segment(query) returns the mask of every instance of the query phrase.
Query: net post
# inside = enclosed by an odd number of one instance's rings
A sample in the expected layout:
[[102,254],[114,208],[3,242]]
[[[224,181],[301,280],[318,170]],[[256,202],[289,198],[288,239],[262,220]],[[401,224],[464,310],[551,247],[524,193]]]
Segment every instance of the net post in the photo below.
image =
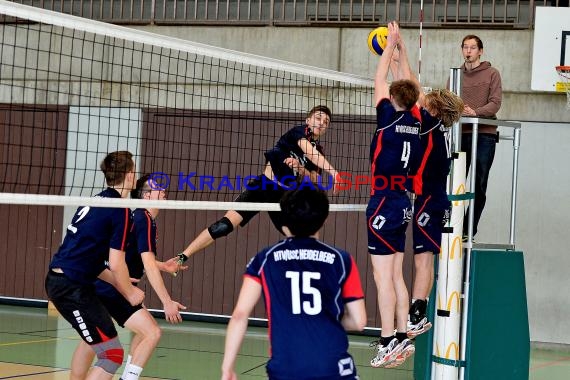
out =
[[[450,91],[461,97],[461,73],[460,68],[450,68],[450,79],[449,83]],[[452,152],[456,153],[461,150],[461,127],[459,122],[453,123],[452,132],[452,148]]]
[[516,231],[515,227],[516,223],[516,203],[517,195],[518,173],[519,158],[520,136],[521,130],[520,125],[514,129],[513,136],[513,157],[511,198],[511,210],[510,221],[509,240],[509,244],[514,247],[515,243]]

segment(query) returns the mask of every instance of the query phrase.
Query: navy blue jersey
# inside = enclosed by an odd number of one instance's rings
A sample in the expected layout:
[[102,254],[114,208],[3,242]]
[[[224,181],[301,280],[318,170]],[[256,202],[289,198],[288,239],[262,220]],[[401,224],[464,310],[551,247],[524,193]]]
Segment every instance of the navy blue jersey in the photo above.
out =
[[[144,273],[144,267],[141,254],[145,252],[153,252],[156,256],[156,243],[157,237],[156,224],[150,213],[145,209],[135,209],[132,213],[132,217],[133,223],[131,227],[126,248],[126,254],[125,259],[129,272],[130,278],[142,279]],[[118,291],[110,284],[102,280],[97,280],[96,283],[97,294],[101,294],[109,296],[117,295]]]
[[[410,174],[414,174],[419,165],[419,156],[420,143],[419,139],[420,127],[420,122],[414,117],[410,111],[396,111],[388,99],[382,99],[377,106],[377,127],[370,146],[371,171],[374,178],[374,184],[371,191],[373,195],[395,190],[400,191],[411,190],[411,184],[406,180]],[[405,183],[406,189],[399,185]]]
[[[67,228],[67,232],[63,242],[59,249],[52,258],[49,268],[61,268],[69,279],[82,284],[90,284],[94,282],[99,274],[105,269],[105,262],[109,257],[109,249],[112,248],[121,251],[125,250],[130,221],[130,213],[128,208],[109,208],[84,206],[78,208],[70,224]],[[121,198],[120,193],[114,189],[108,188],[95,197],[114,198]]]
[[259,282],[262,286],[269,326],[269,332],[271,347],[271,358],[268,363],[267,370],[270,378],[287,378],[296,379],[309,378],[337,379],[345,363],[352,363],[348,351],[348,341],[346,332],[340,322],[347,302],[364,298],[359,273],[353,258],[346,252],[327,245],[314,238],[298,238],[292,237],[284,240],[259,252],[249,263],[245,275]]
[[422,107],[420,111],[421,119],[421,124],[420,141],[422,156],[420,165],[414,176],[414,192],[417,194],[428,194],[443,197],[447,194],[447,178],[450,170],[451,162],[450,129],[444,126],[440,119],[431,116],[427,110]]
[[284,160],[288,158],[294,158],[298,160],[300,164],[310,171],[321,171],[318,167],[306,157],[304,153],[298,144],[299,140],[306,139],[321,153],[323,153],[322,147],[319,145],[318,140],[315,140],[309,127],[304,123],[293,128],[280,137],[275,146],[270,150],[265,153],[266,160],[270,163],[274,174],[279,182],[284,177],[290,178],[294,177],[293,169],[284,163]]

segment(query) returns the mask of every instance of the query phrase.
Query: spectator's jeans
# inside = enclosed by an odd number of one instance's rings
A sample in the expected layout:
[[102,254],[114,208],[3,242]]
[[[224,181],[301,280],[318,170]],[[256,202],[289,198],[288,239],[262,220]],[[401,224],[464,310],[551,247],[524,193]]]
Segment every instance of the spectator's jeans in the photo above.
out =
[[[475,179],[475,188],[470,191],[475,193],[474,223],[473,221],[473,235],[477,234],[478,224],[480,219],[486,202],[486,194],[489,175],[494,158],[497,138],[496,134],[478,134]],[[463,133],[461,143],[462,151],[466,152],[467,158],[467,168],[469,171],[471,159],[472,133]],[[463,229],[463,234],[467,236],[468,218],[469,213],[467,213],[464,220]]]

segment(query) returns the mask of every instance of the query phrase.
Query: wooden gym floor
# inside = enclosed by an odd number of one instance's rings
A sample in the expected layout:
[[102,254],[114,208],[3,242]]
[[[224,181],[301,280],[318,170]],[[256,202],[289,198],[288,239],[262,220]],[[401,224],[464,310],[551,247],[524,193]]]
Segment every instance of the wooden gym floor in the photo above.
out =
[[[57,380],[68,379],[70,358],[79,338],[66,321],[42,308],[0,305],[0,379],[14,379]],[[226,325],[222,324],[186,321],[179,325],[169,325],[163,321],[159,321],[163,329],[163,336],[156,351],[144,370],[142,379],[158,379],[207,380],[220,378],[220,367],[223,355],[224,336]],[[268,348],[266,328],[250,328],[241,350],[237,365],[239,380],[264,379]],[[350,352],[354,356],[361,379],[375,379],[396,380],[413,379],[413,359],[396,369],[375,369],[368,364],[374,352],[369,345],[371,338],[363,336],[350,336]],[[533,349],[531,353],[531,365],[530,380],[570,380],[570,352],[541,350]],[[130,340],[129,331],[119,328],[120,339],[127,348]]]

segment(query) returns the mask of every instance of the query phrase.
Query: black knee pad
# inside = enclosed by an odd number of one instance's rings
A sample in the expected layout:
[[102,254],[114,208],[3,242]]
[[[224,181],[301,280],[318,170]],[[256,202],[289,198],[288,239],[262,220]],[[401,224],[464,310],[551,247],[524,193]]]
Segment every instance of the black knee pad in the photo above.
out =
[[228,218],[224,216],[219,220],[208,227],[208,231],[214,240],[222,237],[226,236],[232,232],[234,228],[232,223]]

